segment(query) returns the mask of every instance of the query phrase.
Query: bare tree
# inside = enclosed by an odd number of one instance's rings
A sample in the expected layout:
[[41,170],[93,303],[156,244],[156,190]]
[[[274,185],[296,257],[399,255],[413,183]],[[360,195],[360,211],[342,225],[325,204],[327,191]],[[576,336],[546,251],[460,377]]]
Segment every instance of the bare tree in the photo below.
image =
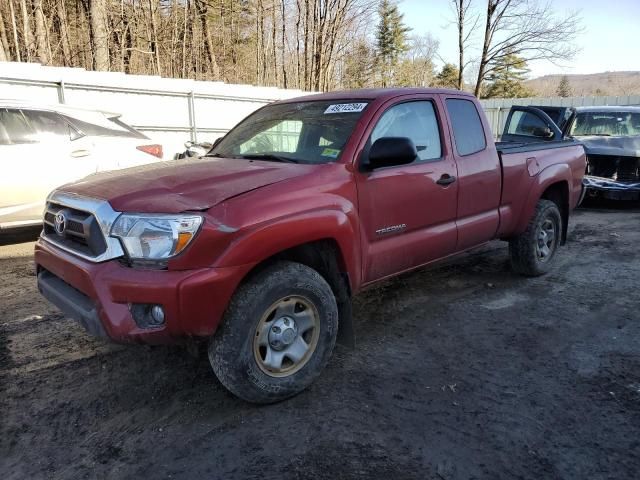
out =
[[480,94],[483,82],[495,69],[498,65],[504,66],[504,62],[510,54],[529,62],[536,60],[548,60],[554,62],[572,58],[578,50],[571,41],[581,31],[578,13],[572,13],[564,17],[556,17],[549,3],[539,4],[532,0],[488,0],[484,36],[475,89],[476,97]]
[[211,72],[214,79],[218,79],[220,74],[215,52],[215,47],[209,25],[209,9],[208,11],[209,4],[206,2],[201,0],[197,0],[198,12],[200,19],[202,28],[205,38],[205,48],[211,67]]
[[3,13],[0,9],[0,61],[8,61],[10,57],[9,50],[9,41],[6,32],[4,20]]
[[47,32],[46,24],[42,7],[42,0],[33,0],[33,8],[35,19],[35,30],[37,53],[39,61],[43,64],[48,64],[49,62]]
[[437,54],[439,46],[439,42],[430,34],[423,35],[413,35],[409,37],[407,45],[407,50],[401,58],[393,79],[393,84],[401,86],[415,86],[426,87],[433,84],[435,75],[434,66],[434,60]]
[[34,41],[33,38],[33,33],[30,26],[30,20],[29,9],[28,11],[26,0],[21,0],[20,4],[21,8],[23,24],[23,41],[24,43],[26,60],[31,61]]
[[94,62],[94,68],[99,71],[108,71],[110,67],[108,41],[107,18],[107,9],[106,0],[90,0],[91,39]]
[[458,83],[457,88],[461,91],[464,87],[464,71],[466,67],[470,62],[468,60],[465,64],[465,52],[480,19],[480,15],[471,15],[472,0],[451,0],[455,15],[455,19],[458,35],[458,50],[459,54],[458,71]]
[[366,38],[375,4],[369,0],[0,0],[0,60],[29,61],[36,59],[45,64],[72,66],[104,71],[117,70],[129,73],[170,75],[176,77],[226,81],[320,90],[344,86],[349,83],[344,74],[345,60],[350,53],[353,38]]
[[70,45],[68,22],[64,0],[63,1],[57,2],[56,15],[58,26],[59,40],[61,44],[63,56],[63,61],[65,66],[71,66],[72,64],[71,43]]
[[9,0],[9,6],[11,19],[13,36],[15,54],[15,58],[19,63],[21,60],[20,45],[19,43],[17,25],[16,16],[13,4],[13,0]]

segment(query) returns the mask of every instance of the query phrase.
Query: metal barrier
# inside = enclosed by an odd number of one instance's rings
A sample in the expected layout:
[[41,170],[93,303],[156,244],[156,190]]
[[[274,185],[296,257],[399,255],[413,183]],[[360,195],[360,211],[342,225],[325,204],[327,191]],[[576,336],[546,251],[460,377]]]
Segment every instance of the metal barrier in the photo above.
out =
[[[61,103],[122,113],[125,121],[154,138],[161,138],[163,144],[176,151],[180,151],[185,140],[197,141],[202,140],[211,141],[225,133],[244,117],[260,107],[275,100],[301,95],[302,91],[214,82],[164,78],[153,76],[131,75],[115,72],[93,72],[75,68],[50,67],[32,63],[0,62],[0,98],[24,98],[43,103]],[[514,99],[490,99],[481,101],[495,137],[501,134],[510,106],[517,105],[582,106],[595,105],[640,105],[640,95],[629,96],[524,98]]]

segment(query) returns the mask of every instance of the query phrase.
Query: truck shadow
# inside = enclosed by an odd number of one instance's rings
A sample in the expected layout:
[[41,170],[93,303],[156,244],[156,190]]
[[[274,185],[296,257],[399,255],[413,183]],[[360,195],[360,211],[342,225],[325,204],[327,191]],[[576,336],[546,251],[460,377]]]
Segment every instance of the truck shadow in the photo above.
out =
[[613,200],[598,198],[586,198],[580,206],[578,210],[585,211],[601,211],[605,210],[639,212],[640,210],[640,201],[635,201]]
[[42,230],[42,226],[37,226],[35,227],[24,227],[10,231],[5,233],[0,233],[0,246],[16,244],[35,241],[39,235]]

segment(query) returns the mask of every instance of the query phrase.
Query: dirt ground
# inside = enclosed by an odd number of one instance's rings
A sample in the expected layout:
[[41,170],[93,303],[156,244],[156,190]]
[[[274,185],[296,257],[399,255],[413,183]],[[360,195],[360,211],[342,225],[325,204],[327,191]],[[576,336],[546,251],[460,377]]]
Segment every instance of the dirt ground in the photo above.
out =
[[408,274],[357,297],[354,312],[359,344],[354,351],[340,348],[317,383],[302,394],[284,403],[260,407],[243,403],[226,392],[211,373],[206,358],[195,359],[176,347],[114,346],[92,338],[40,298],[36,290],[31,257],[32,243],[0,247],[0,479],[51,478],[372,479],[634,479],[640,470],[640,210],[580,210],[572,218],[569,244],[561,250],[556,269],[545,277],[527,280],[509,272],[506,244],[497,242],[435,269]]

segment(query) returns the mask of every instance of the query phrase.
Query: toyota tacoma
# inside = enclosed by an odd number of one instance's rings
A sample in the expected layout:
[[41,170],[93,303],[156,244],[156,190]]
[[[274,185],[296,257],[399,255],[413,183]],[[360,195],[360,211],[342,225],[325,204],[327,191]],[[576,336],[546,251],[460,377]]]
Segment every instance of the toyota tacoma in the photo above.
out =
[[171,343],[206,340],[211,367],[222,384],[239,398],[258,403],[276,402],[296,394],[313,383],[329,360],[337,340],[353,344],[350,297],[378,282],[498,239],[508,242],[513,270],[527,276],[541,275],[551,269],[559,247],[566,241],[569,214],[580,200],[585,163],[584,147],[549,128],[534,132],[540,142],[495,142],[479,102],[469,94],[452,90],[426,89],[384,89],[326,93],[272,103],[253,113],[231,130],[202,157],[99,174],[57,189],[49,195],[44,215],[44,229],[34,249],[39,292],[69,316],[79,321],[91,333],[118,342]]

